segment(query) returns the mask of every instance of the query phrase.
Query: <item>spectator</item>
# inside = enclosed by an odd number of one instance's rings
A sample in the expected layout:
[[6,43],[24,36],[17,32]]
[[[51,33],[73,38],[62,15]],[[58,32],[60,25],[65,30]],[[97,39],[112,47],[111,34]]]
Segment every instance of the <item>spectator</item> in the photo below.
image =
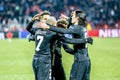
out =
[[13,34],[13,33],[9,31],[10,32],[7,32],[6,36],[9,42],[12,42]]
[[[18,22],[16,28],[18,30],[20,29],[25,30],[25,28],[30,20],[33,16],[34,15],[41,12],[43,10],[49,10],[53,16],[54,14],[57,19],[58,19],[61,13],[65,13],[64,14],[69,16],[72,10],[80,9],[86,11],[89,21],[96,26],[97,29],[97,26],[102,26],[99,28],[104,28],[103,25],[106,24],[108,25],[108,29],[111,25],[111,20],[112,22],[112,26],[114,29],[116,25],[120,20],[120,5],[120,1],[118,0],[80,0],[82,1],[76,0],[69,0],[71,1],[65,0],[37,0],[19,0],[21,1],[13,0],[0,0],[0,29],[3,29],[7,27],[11,29],[13,26],[11,22],[11,24],[10,26],[8,21],[10,19],[12,22],[13,20],[15,17]],[[7,26],[8,24],[9,26]],[[11,25],[12,27],[10,27]]]

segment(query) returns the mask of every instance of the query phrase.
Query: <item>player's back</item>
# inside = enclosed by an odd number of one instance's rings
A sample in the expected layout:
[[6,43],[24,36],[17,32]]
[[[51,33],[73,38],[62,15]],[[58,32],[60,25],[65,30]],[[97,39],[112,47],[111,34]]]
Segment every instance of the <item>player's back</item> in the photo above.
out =
[[53,42],[56,35],[56,33],[48,30],[38,29],[37,29],[35,33],[35,55],[41,56],[44,55],[51,55],[50,52],[50,47],[52,42]]

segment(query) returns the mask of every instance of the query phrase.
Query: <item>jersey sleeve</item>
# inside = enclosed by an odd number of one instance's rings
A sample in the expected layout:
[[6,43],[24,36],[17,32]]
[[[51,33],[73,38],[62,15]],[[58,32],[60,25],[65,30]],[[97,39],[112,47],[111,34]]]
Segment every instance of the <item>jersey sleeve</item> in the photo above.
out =
[[71,20],[72,20],[72,16],[71,15],[68,19],[68,28],[72,25]]
[[77,44],[86,43],[86,39],[85,38],[81,39],[83,38],[78,39],[74,38],[69,38],[63,37],[62,36],[61,41],[72,44]]
[[76,32],[77,28],[78,27],[76,27],[72,29],[70,28],[66,29],[57,27],[51,26],[50,27],[51,32],[52,31],[61,33],[66,34],[71,34],[69,33],[74,34],[78,33]]
[[74,50],[72,48],[71,49],[67,43],[63,43],[63,47],[66,52],[73,55],[74,54]]
[[32,28],[34,21],[31,21],[26,28],[26,30],[30,32],[30,33],[34,35],[35,33],[33,28],[32,30]]

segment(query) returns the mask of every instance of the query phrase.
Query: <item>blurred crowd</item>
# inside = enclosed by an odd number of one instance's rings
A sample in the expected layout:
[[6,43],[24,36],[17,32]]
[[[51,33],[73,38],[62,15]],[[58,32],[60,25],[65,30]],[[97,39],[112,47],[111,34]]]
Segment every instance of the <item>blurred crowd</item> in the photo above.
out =
[[12,30],[25,30],[26,27],[28,23],[35,14],[39,13],[44,10],[46,10],[50,11],[52,15],[56,17],[58,19],[61,13],[66,14],[64,15],[70,16],[71,11],[78,9],[84,10],[87,14],[87,17],[88,21],[91,25],[93,29],[100,28],[119,28],[120,26],[120,1],[118,0],[0,0],[0,31],[5,30],[3,31]]

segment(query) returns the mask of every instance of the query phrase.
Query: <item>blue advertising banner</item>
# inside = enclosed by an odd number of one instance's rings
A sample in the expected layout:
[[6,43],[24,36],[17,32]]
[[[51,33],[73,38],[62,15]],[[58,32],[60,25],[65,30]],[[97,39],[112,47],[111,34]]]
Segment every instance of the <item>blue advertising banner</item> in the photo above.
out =
[[27,31],[19,31],[19,38],[27,38],[27,37],[30,33]]

